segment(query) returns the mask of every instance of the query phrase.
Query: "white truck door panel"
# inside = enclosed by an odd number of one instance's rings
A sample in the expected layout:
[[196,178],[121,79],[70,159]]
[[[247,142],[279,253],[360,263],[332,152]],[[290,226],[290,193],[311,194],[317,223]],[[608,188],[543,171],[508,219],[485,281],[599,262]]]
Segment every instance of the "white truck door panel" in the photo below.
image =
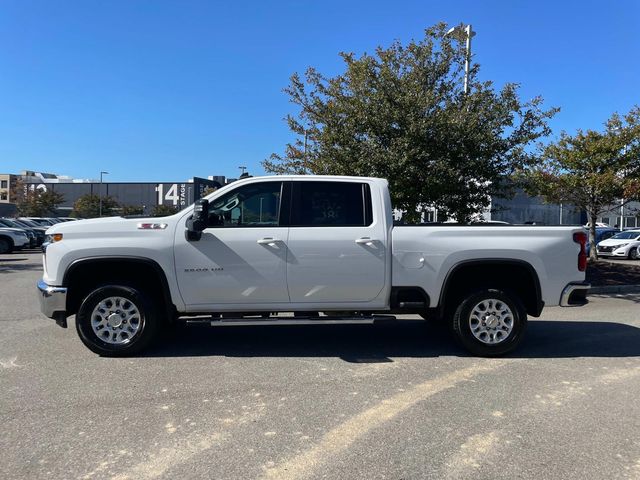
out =
[[347,303],[369,302],[376,298],[385,285],[386,263],[386,231],[381,221],[372,219],[370,190],[366,184],[354,182],[327,182],[306,181],[294,183],[292,205],[292,223],[289,234],[287,264],[287,279],[291,303]]
[[187,241],[177,232],[175,249],[176,273],[181,294],[187,307],[223,304],[283,303],[289,301],[286,279],[286,260],[288,227],[279,225],[279,210],[282,182],[267,181],[242,186],[210,201],[210,227],[203,231],[199,241]]

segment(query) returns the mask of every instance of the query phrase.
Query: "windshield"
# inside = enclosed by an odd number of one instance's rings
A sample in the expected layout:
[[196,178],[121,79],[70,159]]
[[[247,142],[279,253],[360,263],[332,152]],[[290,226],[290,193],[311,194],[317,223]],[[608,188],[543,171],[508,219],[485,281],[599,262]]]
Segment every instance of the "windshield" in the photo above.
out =
[[20,219],[22,220],[16,220],[16,221],[18,224],[30,227],[37,227],[42,226],[38,224],[25,219]]
[[640,232],[634,231],[630,231],[626,232],[621,232],[610,238],[614,239],[636,239],[640,236]]
[[53,224],[53,223],[45,219],[32,219],[34,220],[30,220],[40,226],[52,226]]
[[23,228],[23,227],[17,224],[17,223],[7,219],[0,219],[0,224],[4,225],[8,227],[17,228]]

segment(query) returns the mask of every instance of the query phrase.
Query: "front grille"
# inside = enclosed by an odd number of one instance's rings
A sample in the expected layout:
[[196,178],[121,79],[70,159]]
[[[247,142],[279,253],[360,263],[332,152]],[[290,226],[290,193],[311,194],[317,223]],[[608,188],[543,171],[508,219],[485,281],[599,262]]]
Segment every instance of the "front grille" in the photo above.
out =
[[613,247],[609,246],[598,246],[597,248],[598,252],[609,253],[613,251]]

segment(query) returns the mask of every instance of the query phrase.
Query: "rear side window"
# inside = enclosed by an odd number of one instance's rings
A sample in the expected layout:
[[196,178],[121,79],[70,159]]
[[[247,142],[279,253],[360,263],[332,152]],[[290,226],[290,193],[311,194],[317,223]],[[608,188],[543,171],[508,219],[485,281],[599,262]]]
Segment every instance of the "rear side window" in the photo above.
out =
[[296,182],[293,192],[292,226],[303,226],[307,227],[322,226],[369,226],[372,222],[370,187],[366,184],[360,183],[311,181]]

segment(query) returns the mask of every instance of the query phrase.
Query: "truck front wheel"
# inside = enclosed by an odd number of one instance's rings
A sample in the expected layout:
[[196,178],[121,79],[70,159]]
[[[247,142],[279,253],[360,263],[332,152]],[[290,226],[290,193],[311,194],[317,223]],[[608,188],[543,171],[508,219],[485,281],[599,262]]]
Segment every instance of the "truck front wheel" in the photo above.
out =
[[527,318],[526,311],[519,299],[500,290],[488,289],[470,294],[464,298],[458,306],[453,316],[452,325],[454,335],[461,345],[473,354],[481,356],[497,356],[505,354],[515,349],[523,339],[527,324]]
[[155,336],[158,329],[158,316],[153,302],[140,290],[133,287],[110,285],[100,287],[91,292],[83,301],[76,315],[76,328],[83,343],[92,351],[103,356],[126,356],[136,354],[149,345]]

